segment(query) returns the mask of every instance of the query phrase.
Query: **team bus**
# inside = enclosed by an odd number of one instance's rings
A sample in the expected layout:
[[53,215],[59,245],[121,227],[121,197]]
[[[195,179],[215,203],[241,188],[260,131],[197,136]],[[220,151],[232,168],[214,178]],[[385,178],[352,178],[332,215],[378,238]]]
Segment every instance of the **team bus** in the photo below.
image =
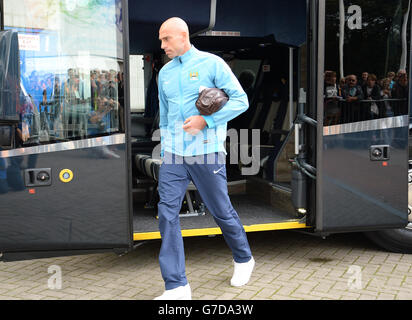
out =
[[[323,237],[340,232],[363,232],[385,249],[403,253],[412,252],[412,218],[408,204],[408,182],[412,180],[409,172],[408,149],[411,43],[410,0],[260,0],[250,1],[210,0],[138,1],[116,0],[0,0],[1,19],[0,52],[0,260],[8,261],[112,251],[118,254],[126,253],[145,241],[160,238],[157,213],[160,155],[159,109],[157,75],[168,59],[161,50],[158,32],[161,23],[171,17],[180,17],[188,23],[193,45],[198,49],[218,55],[230,66],[248,96],[249,108],[243,114],[227,123],[226,158],[228,194],[247,232],[300,229]],[[180,220],[183,237],[214,235],[221,233],[192,182],[182,202]],[[182,68],[182,74],[193,87],[204,75]],[[193,114],[182,114],[182,121]]]

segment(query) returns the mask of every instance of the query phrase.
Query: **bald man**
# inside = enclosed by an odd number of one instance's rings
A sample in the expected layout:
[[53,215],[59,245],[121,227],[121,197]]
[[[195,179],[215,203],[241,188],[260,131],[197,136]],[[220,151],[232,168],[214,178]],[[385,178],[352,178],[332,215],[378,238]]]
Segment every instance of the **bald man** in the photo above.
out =
[[[186,277],[184,249],[179,217],[181,206],[188,185],[192,179],[202,199],[222,231],[225,240],[232,252],[234,263],[234,273],[230,282],[232,286],[241,286],[246,284],[249,280],[255,264],[243,226],[229,199],[225,166],[226,154],[224,143],[226,139],[227,122],[236,117],[248,108],[248,98],[238,81],[226,63],[220,58],[212,54],[200,51],[190,44],[188,25],[181,18],[171,18],[164,22],[159,31],[161,46],[171,61],[163,67],[159,74],[158,84],[159,88],[161,143],[162,164],[159,170],[159,183],[158,188],[160,199],[158,205],[159,227],[162,238],[159,260],[162,276],[165,282],[165,293],[155,299],[164,300],[191,299],[191,290]],[[217,112],[208,116],[201,116],[195,106],[201,87],[215,87],[224,90],[229,97],[229,101]]]

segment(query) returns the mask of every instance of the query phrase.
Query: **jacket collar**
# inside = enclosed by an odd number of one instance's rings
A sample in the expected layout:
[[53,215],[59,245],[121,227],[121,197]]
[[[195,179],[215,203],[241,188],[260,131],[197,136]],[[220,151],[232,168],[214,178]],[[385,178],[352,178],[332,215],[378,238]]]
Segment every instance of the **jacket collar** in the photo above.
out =
[[192,45],[190,49],[187,52],[180,56],[175,57],[176,61],[180,63],[184,63],[190,60],[195,54],[198,50]]

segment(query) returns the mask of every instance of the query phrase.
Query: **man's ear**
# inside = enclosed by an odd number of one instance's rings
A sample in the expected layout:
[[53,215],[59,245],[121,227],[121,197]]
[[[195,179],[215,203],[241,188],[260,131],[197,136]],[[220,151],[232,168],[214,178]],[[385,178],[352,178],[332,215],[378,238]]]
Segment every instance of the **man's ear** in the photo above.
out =
[[187,32],[183,31],[181,33],[182,39],[186,41],[186,39],[189,39],[189,34]]

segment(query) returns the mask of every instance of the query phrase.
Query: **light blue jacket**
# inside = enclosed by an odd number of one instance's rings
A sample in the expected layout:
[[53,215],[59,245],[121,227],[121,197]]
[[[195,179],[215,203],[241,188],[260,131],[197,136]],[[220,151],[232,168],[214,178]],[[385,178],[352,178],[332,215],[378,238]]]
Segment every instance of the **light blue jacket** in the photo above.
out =
[[[247,96],[236,77],[232,72],[229,66],[218,56],[198,50],[193,46],[184,55],[176,57],[168,63],[161,69],[158,80],[159,92],[161,144],[161,157],[167,151],[182,156],[191,156],[219,152],[226,152],[224,145],[227,134],[227,122],[246,111],[249,105]],[[207,123],[206,127],[194,137],[183,130],[183,122],[191,116],[199,115],[195,103],[199,95],[199,86],[221,88],[229,97],[229,101],[217,112],[209,116],[203,116]]]

